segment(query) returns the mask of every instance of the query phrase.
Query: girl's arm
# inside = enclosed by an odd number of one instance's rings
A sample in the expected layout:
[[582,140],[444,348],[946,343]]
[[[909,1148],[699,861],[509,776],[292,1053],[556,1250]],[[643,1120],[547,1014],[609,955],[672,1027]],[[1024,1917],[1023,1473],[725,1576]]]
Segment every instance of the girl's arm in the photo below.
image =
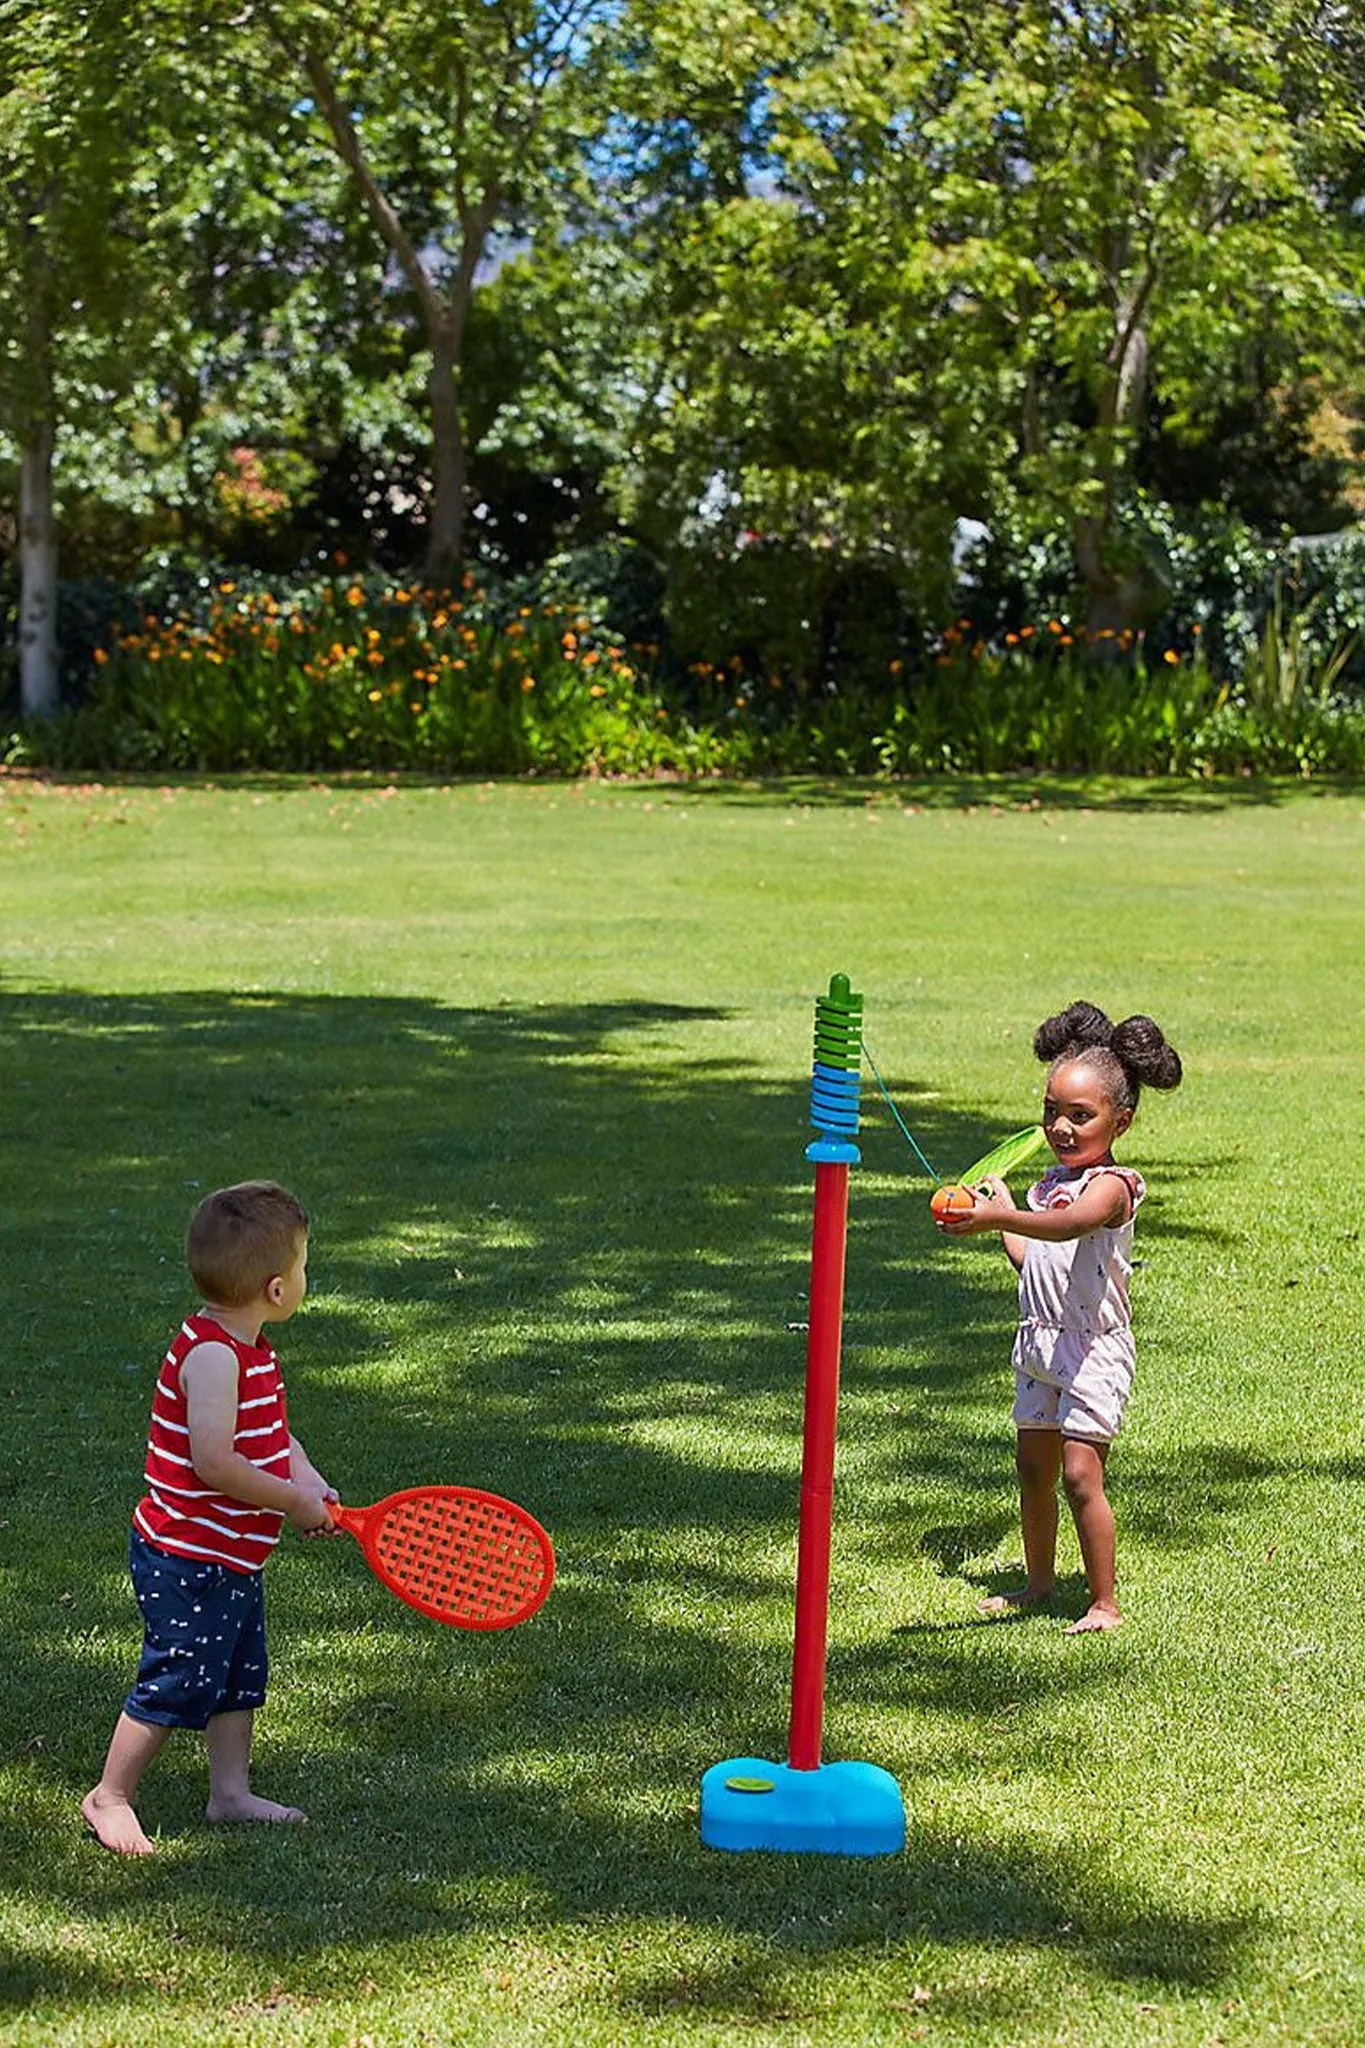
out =
[[1026,1239],[1064,1243],[1125,1222],[1130,1212],[1131,1197],[1126,1182],[1116,1173],[1098,1173],[1071,1205],[1039,1211],[1017,1209],[1005,1183],[996,1178],[984,1184],[989,1192],[978,1196],[972,1211],[945,1214],[937,1226],[951,1236],[968,1236],[996,1230],[1003,1233],[1006,1252],[1017,1268],[1022,1262]]
[[186,1396],[190,1455],[196,1473],[210,1486],[242,1502],[281,1512],[303,1533],[332,1526],[318,1484],[280,1478],[257,1467],[233,1447],[238,1411],[238,1369],[236,1356],[227,1345],[209,1342],[197,1345],[181,1367],[181,1382]]

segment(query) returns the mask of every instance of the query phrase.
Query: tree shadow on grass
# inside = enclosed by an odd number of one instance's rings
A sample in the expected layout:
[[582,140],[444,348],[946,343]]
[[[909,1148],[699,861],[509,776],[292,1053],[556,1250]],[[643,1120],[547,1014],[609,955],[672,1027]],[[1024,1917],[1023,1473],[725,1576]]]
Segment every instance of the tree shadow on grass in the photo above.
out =
[[677,785],[621,784],[623,792],[678,803],[704,803],[710,806],[805,806],[811,808],[861,809],[871,807],[972,811],[1104,811],[1206,814],[1227,810],[1274,808],[1307,794],[1319,797],[1355,793],[1355,778],[1345,775],[1320,778],[1228,777],[1206,782],[1177,777],[1130,777],[1020,770],[992,775],[948,775],[930,778],[836,777],[801,775],[735,779],[719,778]]
[[609,788],[611,797],[684,805],[861,809],[870,805],[928,810],[1081,810],[1199,814],[1279,807],[1288,801],[1357,794],[1359,780],[1351,775],[1222,777],[1207,781],[1171,776],[1135,777],[1022,769],[994,774],[904,778],[862,776],[776,775],[770,777],[628,778],[602,786],[577,777],[496,777],[404,771],[358,770],[343,773],[249,771],[226,773],[10,769],[6,780],[17,789],[26,782],[85,788],[184,788],[273,793],[303,788],[364,792],[392,788],[556,788],[586,796]]
[[[13,1647],[0,1683],[12,1799],[0,1835],[29,1892],[88,1922],[166,1910],[192,1947],[231,1924],[238,1952],[324,1980],[331,1951],[498,1923],[509,1885],[543,1927],[637,1915],[723,1926],[756,1948],[758,1978],[719,1971],[682,1994],[698,2008],[746,2012],[764,1973],[810,1970],[832,1951],[936,1938],[1056,1943],[1109,1975],[1208,1984],[1231,1969],[1248,1924],[1166,1909],[1096,1859],[914,1827],[904,1857],[873,1867],[806,1857],[734,1864],[701,1851],[690,1806],[701,1769],[744,1739],[781,1754],[799,1460],[810,1215],[803,1084],[781,1087],[714,1051],[717,1010],[649,1004],[471,1011],[400,999],[43,996],[0,1000],[12,1178],[25,1194],[0,1220],[0,1263],[9,1321],[0,1386],[0,1599]],[[169,1851],[149,1866],[124,1866],[76,1837],[74,1802],[95,1775],[137,1644],[121,1563],[159,1349],[189,1305],[179,1252],[187,1215],[203,1190],[253,1173],[294,1185],[314,1212],[314,1299],[281,1339],[296,1428],[349,1499],[428,1479],[461,1478],[523,1500],[553,1528],[562,1568],[554,1600],[528,1628],[491,1640],[436,1630],[374,1588],[349,1545],[285,1548],[269,1579],[280,1686],[262,1723],[261,1769],[328,1818],[308,1831],[204,1832],[198,1759],[185,1744],[147,1789]],[[962,1530],[999,1528],[1011,1508],[998,1442],[965,1419],[996,1383],[1012,1305],[984,1258],[947,1262],[922,1202],[867,1175],[859,1184],[850,1250],[844,1422],[859,1479],[844,1503],[839,1542],[851,1557],[930,1548],[903,1483],[907,1438],[886,1423],[908,1359],[939,1424],[913,1441],[915,1471],[962,1503]],[[849,1714],[900,1714],[911,1750],[932,1730],[932,1772],[941,1783],[975,1778],[980,1717],[995,1714],[999,1768],[1033,1768],[1039,1740],[1007,1722],[1026,1665],[1030,1698],[1064,1720],[1089,1692],[1120,1681],[1075,1660],[1033,1664],[1017,1633],[997,1665],[946,1640],[908,1664],[896,1639],[859,1640],[856,1629],[831,1652],[831,1678]],[[34,1951],[19,1959],[0,1997],[93,2003],[120,1990],[121,1966]],[[927,1148],[967,1157],[980,1127],[932,1104],[918,1118]],[[639,2013],[663,2009],[676,1992],[626,1972],[620,2002]]]

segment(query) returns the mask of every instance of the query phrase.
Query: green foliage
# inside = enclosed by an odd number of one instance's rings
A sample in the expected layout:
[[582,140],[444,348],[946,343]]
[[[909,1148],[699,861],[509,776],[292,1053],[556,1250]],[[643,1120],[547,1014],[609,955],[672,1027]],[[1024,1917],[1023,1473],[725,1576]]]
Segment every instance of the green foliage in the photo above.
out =
[[586,613],[550,604],[517,606],[494,600],[468,576],[456,591],[338,576],[276,596],[270,589],[222,581],[193,609],[154,613],[117,629],[95,655],[98,674],[83,703],[59,716],[38,738],[42,759],[55,765],[209,770],[369,768],[443,771],[583,773],[607,767],[632,774],[696,765],[698,748],[675,736],[665,707],[644,684],[625,649]]
[[[658,545],[681,550],[713,541],[728,560],[746,530],[801,559],[823,548],[831,568],[879,566],[911,593],[916,610],[940,614],[954,521],[972,515],[1023,540],[1065,541],[1094,626],[1142,623],[1163,597],[1139,479],[1171,471],[1138,461],[1152,420],[1168,442],[1207,445],[1235,392],[1261,400],[1289,380],[1299,404],[1313,368],[1342,341],[1359,284],[1359,224],[1323,199],[1358,163],[1365,141],[1355,74],[1328,19],[1305,25],[1292,0],[1110,1],[1098,8],[1059,9],[1041,0],[963,8],[932,0],[913,9],[789,7],[776,35],[752,7],[739,103],[767,110],[741,189],[699,180],[695,149],[673,166],[672,194],[631,218],[632,246],[653,279],[658,374],[641,378],[637,478],[623,501]],[[1221,496],[1216,464],[1186,480],[1197,504]],[[675,135],[672,101],[655,108],[657,131]],[[1274,503],[1305,509],[1297,480]],[[1314,490],[1330,501],[1336,484],[1324,473]]]

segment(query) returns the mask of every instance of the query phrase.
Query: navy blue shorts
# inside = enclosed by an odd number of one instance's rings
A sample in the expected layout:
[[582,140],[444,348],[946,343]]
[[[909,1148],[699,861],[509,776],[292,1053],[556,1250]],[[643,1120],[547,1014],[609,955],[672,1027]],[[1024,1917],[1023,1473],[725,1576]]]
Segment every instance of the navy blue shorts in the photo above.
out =
[[155,1548],[134,1526],[130,1542],[130,1572],[146,1629],[137,1680],[123,1708],[132,1719],[157,1725],[201,1729],[217,1714],[258,1708],[265,1700],[268,1667],[265,1634],[262,1572],[241,1573],[217,1563],[180,1556]]

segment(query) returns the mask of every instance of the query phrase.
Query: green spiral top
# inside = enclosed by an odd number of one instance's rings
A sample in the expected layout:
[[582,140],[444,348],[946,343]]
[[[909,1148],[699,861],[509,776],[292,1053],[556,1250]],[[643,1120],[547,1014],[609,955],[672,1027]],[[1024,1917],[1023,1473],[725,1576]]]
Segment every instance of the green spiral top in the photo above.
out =
[[816,999],[815,1038],[814,1055],[816,1063],[823,1066],[856,1071],[860,1068],[863,1011],[863,995],[852,991],[847,975],[837,974],[831,977],[828,996]]

